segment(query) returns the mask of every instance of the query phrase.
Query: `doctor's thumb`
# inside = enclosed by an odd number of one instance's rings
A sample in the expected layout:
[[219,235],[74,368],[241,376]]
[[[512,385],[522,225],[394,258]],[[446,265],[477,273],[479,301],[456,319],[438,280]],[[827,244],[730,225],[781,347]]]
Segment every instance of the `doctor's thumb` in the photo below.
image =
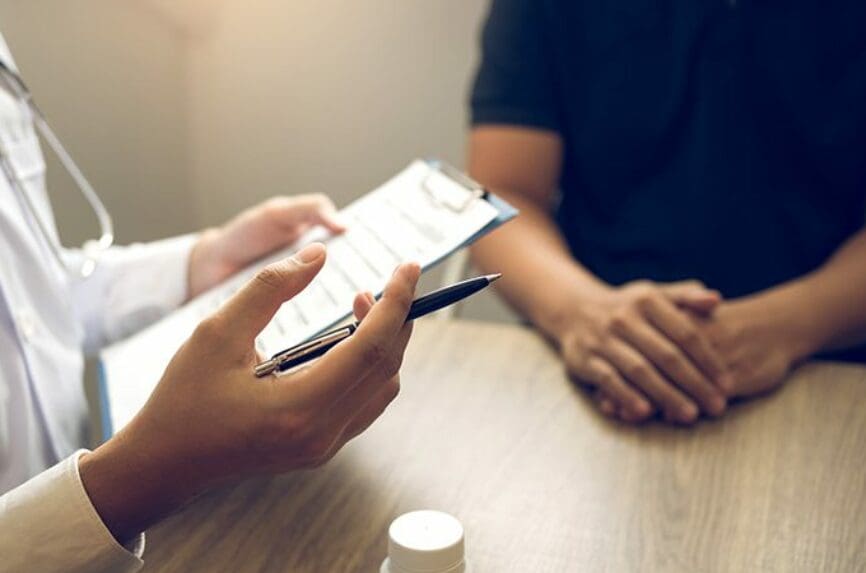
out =
[[220,328],[225,328],[235,336],[240,338],[239,342],[245,346],[252,344],[257,336],[268,324],[282,304],[302,292],[318,273],[324,264],[326,257],[325,247],[320,243],[314,243],[307,246],[292,257],[269,265],[260,271],[229,300],[223,306],[212,319]]

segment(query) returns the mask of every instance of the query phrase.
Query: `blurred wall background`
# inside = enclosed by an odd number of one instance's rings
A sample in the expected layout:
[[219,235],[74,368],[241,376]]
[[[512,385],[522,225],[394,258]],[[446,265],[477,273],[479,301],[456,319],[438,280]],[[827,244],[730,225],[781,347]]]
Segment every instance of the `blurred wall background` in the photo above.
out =
[[488,0],[301,0],[223,0],[209,31],[192,42],[190,53],[190,108],[194,189],[203,222],[212,223],[249,204],[276,193],[321,191],[330,194],[340,205],[376,186],[415,157],[434,154],[462,164],[465,129],[465,102],[469,79],[476,64],[476,34]]
[[[59,134],[112,210],[120,242],[146,240],[220,223],[243,208],[275,194],[326,192],[341,206],[379,184],[415,157],[434,155],[463,166],[467,94],[477,60],[477,37],[489,0],[75,0],[0,0],[0,26],[24,76]],[[94,223],[81,199],[55,165],[49,165],[49,183],[62,234],[69,245],[94,234]],[[500,312],[488,302],[473,314],[484,316]]]
[[[190,191],[187,98],[184,88],[189,74],[181,36],[158,13],[139,1],[83,0],[68,3],[61,0],[0,0],[0,28],[24,77],[64,143],[108,205],[116,220],[119,240],[126,242],[178,233],[196,223],[194,198]],[[49,184],[60,229],[67,244],[76,244],[95,235],[97,227],[83,200],[49,154]]]

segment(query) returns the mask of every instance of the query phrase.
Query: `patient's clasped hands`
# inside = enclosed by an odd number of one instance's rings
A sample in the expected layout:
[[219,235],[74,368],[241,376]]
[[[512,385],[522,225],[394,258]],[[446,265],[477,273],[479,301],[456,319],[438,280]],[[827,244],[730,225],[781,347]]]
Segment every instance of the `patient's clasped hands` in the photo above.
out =
[[782,381],[798,358],[791,345],[786,344],[784,328],[776,325],[765,309],[768,305],[749,300],[723,301],[720,294],[695,281],[667,284],[640,281],[617,288],[601,289],[589,298],[584,294],[572,308],[563,313],[559,328],[554,331],[554,337],[570,375],[597,390],[595,396],[600,409],[607,415],[632,423],[642,422],[659,413],[668,422],[687,424],[695,422],[702,413],[715,417],[725,412],[729,398],[751,395],[770,390]]

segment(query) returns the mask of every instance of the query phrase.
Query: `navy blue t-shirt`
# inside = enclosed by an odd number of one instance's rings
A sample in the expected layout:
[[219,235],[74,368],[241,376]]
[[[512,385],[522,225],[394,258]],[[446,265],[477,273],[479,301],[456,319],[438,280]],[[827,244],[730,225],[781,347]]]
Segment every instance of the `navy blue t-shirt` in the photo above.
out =
[[866,3],[862,0],[495,0],[483,34],[483,58],[472,95],[472,124],[510,124],[556,131],[564,141],[564,167],[560,181],[562,200],[555,215],[575,257],[603,279],[615,285],[641,278],[664,282],[695,278],[733,298],[804,275],[818,266],[863,226],[866,209]]

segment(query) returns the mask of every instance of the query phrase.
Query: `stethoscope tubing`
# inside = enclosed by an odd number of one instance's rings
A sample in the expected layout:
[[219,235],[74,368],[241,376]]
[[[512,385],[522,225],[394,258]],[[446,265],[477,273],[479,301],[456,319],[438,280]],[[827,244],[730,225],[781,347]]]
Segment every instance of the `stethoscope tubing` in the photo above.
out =
[[86,278],[94,272],[100,256],[114,244],[114,228],[111,216],[101,199],[63,145],[49,124],[45,116],[35,102],[30,91],[19,75],[0,60],[0,76],[7,91],[18,99],[29,112],[35,127],[58,158],[85,198],[96,217],[100,228],[99,238],[85,243],[82,248],[84,260],[78,270],[72,270],[63,255],[61,246],[51,233],[17,174],[5,150],[0,155],[0,166],[9,182],[21,196],[26,207],[57,262],[67,272],[79,274],[81,278]]

